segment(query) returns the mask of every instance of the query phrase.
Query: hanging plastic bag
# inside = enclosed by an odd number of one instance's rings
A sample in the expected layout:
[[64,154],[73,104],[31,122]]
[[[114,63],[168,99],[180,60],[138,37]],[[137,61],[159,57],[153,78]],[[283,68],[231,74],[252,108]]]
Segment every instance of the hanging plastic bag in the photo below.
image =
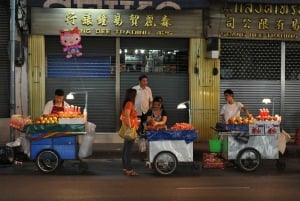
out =
[[96,125],[88,121],[85,127],[85,132],[86,130],[87,134],[83,135],[81,144],[80,144],[78,156],[80,158],[85,158],[92,155],[93,143],[95,137],[96,131],[95,133]]
[[144,138],[139,138],[138,144],[139,146],[139,151],[142,152],[146,152],[146,139]]

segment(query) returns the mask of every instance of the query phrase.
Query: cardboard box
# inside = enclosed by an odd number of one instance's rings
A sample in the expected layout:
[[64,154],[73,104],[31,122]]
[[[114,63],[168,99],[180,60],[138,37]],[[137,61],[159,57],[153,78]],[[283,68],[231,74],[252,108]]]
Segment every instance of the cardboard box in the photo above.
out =
[[258,121],[253,124],[249,124],[249,134],[252,135],[264,135],[265,133],[265,123],[262,121]]
[[203,153],[203,168],[214,169],[224,169],[226,165],[224,159],[219,157],[219,155],[215,153]]
[[265,124],[265,134],[279,134],[280,132],[280,126],[279,122],[275,121],[266,121]]

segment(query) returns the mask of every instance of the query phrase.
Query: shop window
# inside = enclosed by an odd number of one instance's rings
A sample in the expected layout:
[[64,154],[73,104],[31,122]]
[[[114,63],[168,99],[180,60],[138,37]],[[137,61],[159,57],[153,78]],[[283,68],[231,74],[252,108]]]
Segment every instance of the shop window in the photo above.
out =
[[120,54],[121,72],[179,72],[188,72],[188,52],[184,50],[174,50],[152,49],[124,49],[126,48],[120,50]]

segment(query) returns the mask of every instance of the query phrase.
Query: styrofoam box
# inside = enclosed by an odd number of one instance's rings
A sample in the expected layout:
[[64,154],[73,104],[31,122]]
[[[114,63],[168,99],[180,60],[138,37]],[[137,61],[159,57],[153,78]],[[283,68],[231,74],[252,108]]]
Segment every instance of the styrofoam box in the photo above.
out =
[[249,134],[252,135],[264,135],[265,133],[265,128],[264,130],[265,123],[261,121],[258,121],[253,124],[249,124]]
[[280,132],[280,124],[276,121],[266,121],[265,124],[265,134],[279,134]]
[[84,118],[59,118],[59,124],[84,124],[85,122],[84,123]]

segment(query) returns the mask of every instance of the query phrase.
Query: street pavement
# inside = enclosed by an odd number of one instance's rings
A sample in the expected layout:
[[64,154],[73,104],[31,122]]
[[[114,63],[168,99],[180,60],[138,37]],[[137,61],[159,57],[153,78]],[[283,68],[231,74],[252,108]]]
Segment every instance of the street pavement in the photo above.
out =
[[[93,154],[89,158],[107,159],[108,158],[121,158],[123,144],[121,143],[95,143],[93,146]],[[193,146],[194,152],[194,160],[201,160],[202,158],[202,154],[205,153],[209,153],[209,145],[208,141],[203,141],[199,142],[194,142]],[[285,158],[299,158],[300,160],[300,145],[295,144],[292,140],[291,142],[287,143],[285,152],[283,156]],[[137,143],[136,143],[134,148],[133,151],[133,157],[139,159],[143,156],[139,151]]]

